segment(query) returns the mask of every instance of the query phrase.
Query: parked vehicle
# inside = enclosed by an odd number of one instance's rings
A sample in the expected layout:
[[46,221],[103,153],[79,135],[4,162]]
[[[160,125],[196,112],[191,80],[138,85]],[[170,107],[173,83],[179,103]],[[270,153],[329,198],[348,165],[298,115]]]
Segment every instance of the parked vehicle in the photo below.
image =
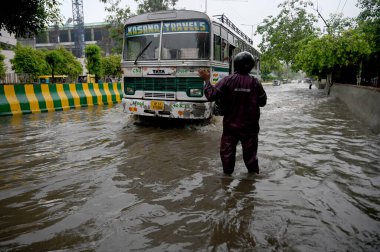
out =
[[95,81],[95,75],[91,74],[86,74],[88,75],[82,75],[78,77],[78,82],[81,83],[95,83],[96,79]]
[[271,85],[276,86],[280,86],[281,85],[281,81],[279,80],[273,80],[273,84]]
[[46,84],[61,83],[65,83],[67,79],[67,75],[54,75],[54,79],[53,80],[52,75],[45,75],[41,76],[38,76],[38,84]]

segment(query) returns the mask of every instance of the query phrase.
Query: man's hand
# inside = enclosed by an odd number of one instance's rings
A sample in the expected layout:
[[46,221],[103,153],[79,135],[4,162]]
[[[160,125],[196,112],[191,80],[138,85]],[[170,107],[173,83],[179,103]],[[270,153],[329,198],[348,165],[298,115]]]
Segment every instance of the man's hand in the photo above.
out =
[[210,80],[210,71],[209,69],[205,69],[201,68],[198,70],[198,74],[205,82],[206,80],[206,82]]

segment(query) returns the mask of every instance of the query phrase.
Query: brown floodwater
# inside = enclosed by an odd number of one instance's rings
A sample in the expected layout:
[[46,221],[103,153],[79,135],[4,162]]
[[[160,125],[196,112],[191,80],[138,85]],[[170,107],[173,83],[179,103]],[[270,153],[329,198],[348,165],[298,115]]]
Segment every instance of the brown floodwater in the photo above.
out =
[[222,130],[221,117],[215,117],[208,122],[183,122],[141,121],[123,113],[121,105],[90,107],[66,111],[0,118],[0,251],[380,251],[380,135],[375,134],[351,114],[345,105],[316,89],[309,90],[307,84],[289,84],[280,86],[265,86],[268,96],[268,104],[262,111],[259,149],[260,175],[248,175],[242,159],[242,151],[239,145],[235,172],[231,177],[223,176],[219,154],[219,142]]

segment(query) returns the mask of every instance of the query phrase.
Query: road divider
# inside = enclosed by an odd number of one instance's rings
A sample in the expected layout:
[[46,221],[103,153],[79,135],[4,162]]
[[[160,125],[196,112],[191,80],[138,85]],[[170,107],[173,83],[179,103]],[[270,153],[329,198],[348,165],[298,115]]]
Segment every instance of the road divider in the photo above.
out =
[[97,105],[105,105],[116,104],[120,102],[123,95],[122,85],[119,81],[118,83],[90,83],[68,84],[0,84],[0,116],[35,113],[65,110],[82,107]]

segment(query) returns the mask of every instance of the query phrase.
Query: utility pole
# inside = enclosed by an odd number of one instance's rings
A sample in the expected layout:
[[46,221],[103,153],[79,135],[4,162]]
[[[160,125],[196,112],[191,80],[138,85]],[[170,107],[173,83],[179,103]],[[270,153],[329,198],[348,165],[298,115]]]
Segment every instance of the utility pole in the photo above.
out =
[[253,29],[255,25],[247,24],[240,24],[246,26],[250,26],[251,28],[251,39],[253,42]]
[[84,36],[84,23],[83,4],[83,0],[72,0],[73,21],[74,26],[74,30],[75,36],[74,35],[75,41],[75,55],[77,58],[81,58],[83,56],[84,52],[84,47],[85,43]]

